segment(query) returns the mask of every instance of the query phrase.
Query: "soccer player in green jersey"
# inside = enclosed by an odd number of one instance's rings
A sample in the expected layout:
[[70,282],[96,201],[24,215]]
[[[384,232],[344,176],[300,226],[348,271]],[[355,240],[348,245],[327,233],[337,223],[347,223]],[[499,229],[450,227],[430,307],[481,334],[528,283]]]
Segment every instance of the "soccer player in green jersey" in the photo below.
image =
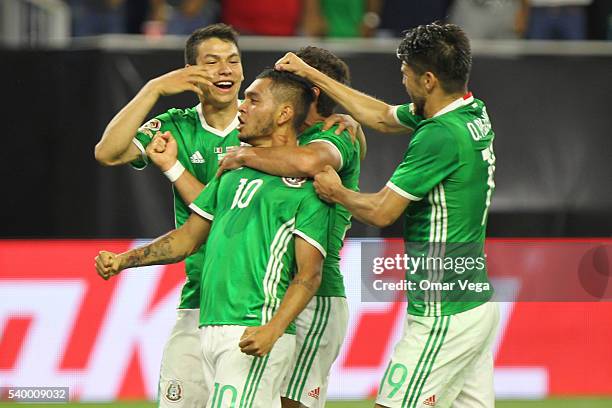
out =
[[[341,84],[310,67],[293,54],[288,54],[277,62],[276,69],[294,72],[310,80],[344,106],[358,121],[382,131],[395,132],[405,127],[414,130],[407,152],[386,186],[375,194],[361,194],[345,188],[331,166],[315,177],[315,188],[324,199],[344,205],[357,219],[376,226],[387,226],[405,212],[404,235],[407,253],[416,245],[427,244],[427,257],[444,257],[446,249],[464,245],[479,248],[471,254],[482,258],[488,210],[494,185],[495,157],[492,144],[494,135],[484,103],[466,90],[472,62],[469,41],[461,29],[454,25],[429,24],[409,30],[398,49],[404,86],[413,104],[393,107]],[[460,269],[420,269],[407,274],[407,280],[419,285],[433,283],[456,284],[454,297],[441,296],[434,291],[408,290],[409,304],[404,336],[397,345],[381,382],[377,399],[377,407],[494,407],[492,343],[499,319],[497,305],[489,301],[491,294],[485,268]],[[459,288],[459,282],[488,288],[477,295]]]
[[[190,206],[194,212],[181,227],[143,247],[118,255],[102,251],[96,260],[98,273],[107,278],[128,267],[175,262],[187,256],[208,240],[201,285],[200,331],[204,360],[204,374],[209,395],[205,406],[224,407],[246,406],[261,407],[279,407],[281,385],[295,352],[295,327],[293,321],[309,302],[318,289],[321,281],[321,271],[329,234],[331,206],[318,199],[311,181],[304,178],[277,177],[246,167],[229,172],[209,184]],[[303,122],[313,98],[310,84],[291,74],[267,70],[245,91],[246,98],[240,109],[240,139],[254,146],[265,147],[297,144],[297,129]]]
[[[187,40],[185,48],[185,67],[171,72],[149,81],[131,101],[111,120],[95,150],[96,159],[102,164],[114,166],[129,163],[140,170],[151,160],[163,171],[173,184],[175,225],[180,226],[186,221],[190,213],[188,206],[216,174],[219,159],[229,150],[240,145],[236,128],[238,124],[238,92],[243,79],[243,74],[236,33],[230,26],[215,24],[195,31]],[[200,277],[205,249],[204,245],[185,260],[186,282],[183,287],[175,325],[164,349],[160,373],[159,395],[161,407],[173,407],[198,408],[204,404],[202,393],[204,380],[201,370],[202,361],[198,327],[200,296]],[[171,109],[143,124],[159,97],[193,91],[200,100],[197,106],[187,109]],[[157,150],[175,150],[174,160],[168,163]],[[154,133],[172,131],[173,139],[156,137]]]
[[[296,320],[297,332],[297,351],[294,355],[290,371],[283,383],[283,407],[319,407],[325,407],[330,368],[338,355],[346,333],[348,322],[348,307],[343,279],[340,270],[340,253],[345,235],[351,224],[351,214],[343,207],[335,206],[332,215],[334,221],[326,258],[324,264],[321,285],[316,295]],[[323,130],[324,121],[332,115],[337,103],[314,86],[316,100],[311,104],[307,118],[301,129],[297,145],[267,148],[242,147],[227,154],[220,164],[220,171],[245,166],[271,174],[289,177],[313,177],[327,165],[332,166],[339,174],[344,185],[351,190],[358,190],[360,163],[360,147],[358,142],[353,142],[347,130],[336,134],[336,129]],[[309,46],[298,51],[297,55],[311,65],[332,78],[345,84],[349,82],[349,70],[345,63],[329,51],[316,47]],[[355,131],[362,132],[360,126]]]

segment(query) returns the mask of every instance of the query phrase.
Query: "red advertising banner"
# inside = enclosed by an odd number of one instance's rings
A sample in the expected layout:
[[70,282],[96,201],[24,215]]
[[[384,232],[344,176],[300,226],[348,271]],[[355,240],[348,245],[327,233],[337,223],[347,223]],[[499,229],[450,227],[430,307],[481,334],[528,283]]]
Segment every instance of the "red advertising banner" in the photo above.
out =
[[[72,399],[95,401],[155,398],[162,348],[173,324],[180,288],[185,279],[181,264],[140,268],[126,271],[106,282],[96,275],[92,260],[100,249],[120,252],[143,242],[128,240],[58,240],[38,241],[0,240],[0,386],[69,386]],[[498,339],[494,346],[496,368],[495,377],[496,394],[501,398],[537,398],[551,395],[612,395],[612,307],[609,256],[612,241],[490,240],[486,250],[489,273],[495,290],[503,295],[500,299],[501,319]],[[374,394],[394,344],[401,334],[406,307],[404,302],[363,302],[361,295],[364,274],[361,253],[364,240],[348,240],[341,256],[350,310],[349,330],[344,346],[331,374],[329,398],[362,398]],[[568,282],[579,286],[580,297],[575,298],[566,293]]]

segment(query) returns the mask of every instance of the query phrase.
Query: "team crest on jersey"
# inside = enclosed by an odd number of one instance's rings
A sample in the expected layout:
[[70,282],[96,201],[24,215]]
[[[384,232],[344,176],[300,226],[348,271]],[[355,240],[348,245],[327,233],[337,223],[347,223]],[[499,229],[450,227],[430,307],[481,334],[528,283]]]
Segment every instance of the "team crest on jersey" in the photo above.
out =
[[162,125],[160,120],[155,118],[149,121],[143,125],[139,128],[139,132],[143,133],[152,138],[155,132],[160,130]]
[[170,380],[168,384],[168,386],[166,390],[165,397],[168,401],[172,402],[176,402],[180,401],[183,397],[182,392],[182,387],[181,383],[177,380]]
[[300,177],[283,177],[282,180],[287,186],[294,188],[299,188],[306,183],[307,179],[308,178]]

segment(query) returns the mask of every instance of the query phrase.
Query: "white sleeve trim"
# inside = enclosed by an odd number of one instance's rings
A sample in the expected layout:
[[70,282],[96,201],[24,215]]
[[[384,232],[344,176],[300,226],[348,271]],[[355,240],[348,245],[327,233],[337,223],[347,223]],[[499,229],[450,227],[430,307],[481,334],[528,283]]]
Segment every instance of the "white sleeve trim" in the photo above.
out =
[[403,190],[394,184],[390,181],[388,181],[386,185],[389,188],[399,195],[412,201],[418,201],[422,200],[422,197],[418,197],[411,194]]
[[316,139],[306,143],[309,144],[317,142],[321,142],[326,143],[333,147],[338,154],[340,159],[340,166],[338,170],[339,171],[341,171],[343,167],[343,158],[341,153],[337,146],[332,142],[328,140],[320,139]]
[[190,209],[197,214],[203,218],[208,219],[206,220],[212,221],[214,220],[214,216],[198,207],[195,203],[191,203],[189,206]]
[[148,157],[146,153],[146,150],[142,144],[137,138],[132,138],[132,143],[139,149],[141,153],[141,157],[145,164],[144,166],[139,168],[133,166],[134,168],[138,170],[142,170],[148,166],[149,161]]
[[392,113],[395,120],[398,124],[402,126],[407,128],[412,129],[401,121],[398,116],[397,112],[400,107],[404,105],[396,105],[392,107]]
[[326,256],[326,252],[324,248],[318,242],[301,231],[296,229],[293,233],[296,235],[300,236],[302,238],[311,245],[315,247],[322,254],[324,259]]

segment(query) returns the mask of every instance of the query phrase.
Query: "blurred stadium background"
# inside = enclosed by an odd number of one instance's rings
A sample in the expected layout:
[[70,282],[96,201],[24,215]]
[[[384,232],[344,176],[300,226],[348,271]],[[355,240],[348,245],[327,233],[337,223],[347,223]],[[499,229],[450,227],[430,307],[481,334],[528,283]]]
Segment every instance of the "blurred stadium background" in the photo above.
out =
[[[70,386],[74,402],[105,402],[99,407],[153,407],[152,403],[127,401],[154,400],[162,347],[174,321],[174,310],[183,278],[181,264],[128,272],[107,283],[95,276],[93,258],[99,249],[122,250],[172,229],[171,192],[166,179],[153,167],[139,173],[129,168],[102,168],[93,159],[93,148],[108,121],[150,79],[183,65],[182,50],[186,37],[172,33],[171,16],[135,23],[140,34],[97,32],[71,38],[104,17],[95,14],[83,24],[84,2],[5,0],[0,3],[0,72],[4,121],[1,155],[4,172],[0,225],[0,386]],[[610,1],[580,1],[588,18],[585,41],[526,41],[527,32],[509,30],[505,36],[474,32],[471,92],[486,101],[496,134],[496,187],[487,231],[492,243],[518,243],[520,250],[490,259],[492,276],[512,277],[514,283],[548,284],[537,276],[554,276],[561,267],[554,251],[541,251],[541,245],[587,243],[607,247],[612,243],[612,151],[610,97],[612,93],[612,42],[606,42],[611,22]],[[498,407],[612,407],[612,313],[609,250],[597,259],[598,285],[590,301],[502,302],[502,320],[495,350]],[[354,87],[391,103],[407,102],[394,52],[398,42],[390,16],[411,9],[410,24],[446,18],[459,19],[457,8],[468,2],[482,12],[493,3],[516,7],[513,0],[408,1],[400,5],[391,0],[377,3],[375,14],[383,17],[380,27],[367,33],[371,38],[336,38],[243,36],[241,42],[246,84],[286,52],[310,44],[326,47],[345,59],[351,69]],[[392,239],[401,236],[401,222],[382,230],[355,222],[343,253],[343,269],[348,290],[351,315],[349,334],[331,375],[330,408],[369,406],[394,343],[401,332],[405,303],[361,303],[359,258],[362,239]],[[361,191],[376,191],[386,182],[408,145],[409,137],[380,135],[368,129],[368,155],[362,166]],[[191,94],[162,98],[150,116],[174,107],[192,106],[197,102]],[[160,2],[117,2],[110,11],[129,21],[136,3],[149,7]],[[199,13],[223,10],[225,2],[198,2],[196,23],[208,22]],[[178,1],[165,4],[165,10],[183,10]]]

